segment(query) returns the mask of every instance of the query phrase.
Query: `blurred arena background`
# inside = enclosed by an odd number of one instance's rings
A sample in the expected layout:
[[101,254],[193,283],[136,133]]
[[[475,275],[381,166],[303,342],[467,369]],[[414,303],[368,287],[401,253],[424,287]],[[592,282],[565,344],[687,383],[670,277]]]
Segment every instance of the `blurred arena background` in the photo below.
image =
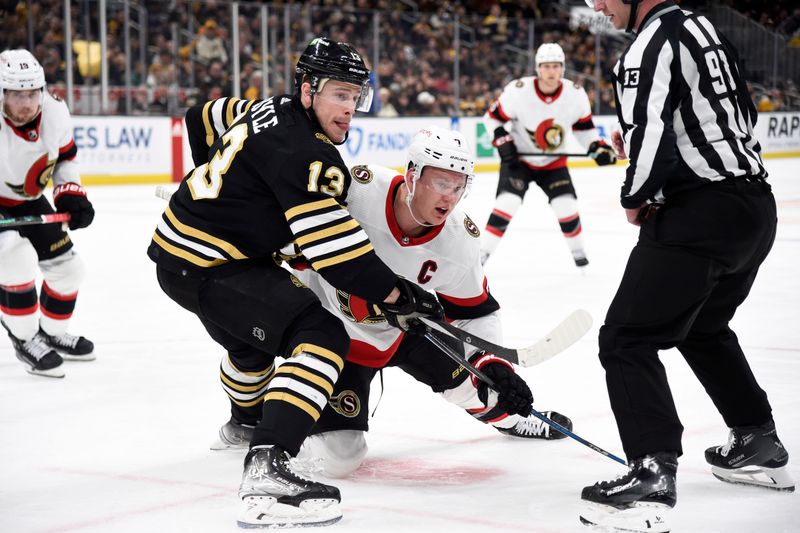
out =
[[[188,106],[221,96],[260,98],[292,91],[293,64],[312,36],[325,35],[356,44],[373,69],[372,80],[377,97],[367,117],[378,119],[429,117],[463,130],[474,143],[483,170],[497,168],[488,133],[479,124],[479,118],[509,80],[533,73],[533,53],[542,42],[560,42],[567,56],[565,77],[585,87],[603,135],[615,122],[610,70],[629,39],[577,0],[460,1],[400,0],[325,0],[269,3],[215,0],[22,0],[4,2],[0,21],[0,49],[23,47],[31,50],[45,68],[48,90],[66,100],[75,118],[75,134],[86,183],[155,183],[180,179],[188,165],[180,120]],[[762,113],[779,113],[771,130],[787,137],[777,146],[764,145],[766,154],[799,155],[800,114],[780,114],[800,110],[800,9],[791,1],[728,0],[723,2],[681,1],[681,6],[705,13],[739,48],[753,98]],[[346,161],[378,157],[389,164],[402,155],[418,122],[380,121],[355,121],[370,131],[355,131],[347,146]]]

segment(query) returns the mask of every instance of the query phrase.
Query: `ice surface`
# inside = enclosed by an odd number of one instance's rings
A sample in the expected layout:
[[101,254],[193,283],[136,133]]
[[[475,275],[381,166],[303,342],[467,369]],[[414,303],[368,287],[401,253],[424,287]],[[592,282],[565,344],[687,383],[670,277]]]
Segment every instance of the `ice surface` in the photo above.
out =
[[[71,330],[96,342],[96,362],[65,364],[67,378],[58,380],[26,375],[7,341],[0,339],[0,531],[18,533],[83,532],[139,533],[145,531],[208,533],[234,532],[243,452],[211,452],[208,447],[228,414],[228,402],[217,381],[221,350],[208,338],[198,321],[161,293],[145,251],[164,203],[154,196],[154,186],[90,187],[97,215],[92,227],[72,234],[88,267]],[[466,416],[397,369],[385,371],[385,392],[370,427],[368,461],[352,478],[338,483],[343,495],[344,520],[329,530],[345,532],[509,531],[552,532],[589,531],[578,522],[581,487],[622,473],[621,466],[572,440],[533,442],[510,439]],[[538,367],[520,370],[532,386],[537,409],[555,409],[572,417],[577,434],[617,455],[622,452],[597,356],[596,335],[636,237],[617,201],[623,168],[573,170],[591,265],[585,276],[576,270],[543,194],[534,188],[487,267],[491,288],[503,307],[506,344],[516,346],[532,342],[575,308],[587,308],[596,323],[584,339],[564,353]],[[800,275],[800,182],[797,171],[800,160],[766,160],[779,204],[779,232],[774,248],[733,324],[762,387],[768,392],[781,438],[791,454],[790,471],[800,481],[800,403],[797,392],[800,379]],[[798,495],[723,484],[712,477],[703,457],[705,447],[727,441],[725,425],[677,351],[662,354],[685,430],[678,480],[679,503],[673,514],[674,532],[797,532]],[[481,174],[465,204],[478,226],[483,228],[493,201],[496,175]]]

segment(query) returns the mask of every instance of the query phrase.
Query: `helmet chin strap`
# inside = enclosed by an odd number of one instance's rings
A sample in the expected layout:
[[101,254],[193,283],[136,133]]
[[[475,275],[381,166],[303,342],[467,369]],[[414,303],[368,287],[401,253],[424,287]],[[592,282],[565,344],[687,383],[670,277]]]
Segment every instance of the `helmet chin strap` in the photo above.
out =
[[637,11],[639,0],[629,0],[630,5],[631,3],[631,8],[629,20],[626,29],[626,33],[633,33],[633,29],[636,19],[637,15]]
[[[414,192],[409,188],[408,184],[404,182],[407,190],[407,196],[406,194],[405,202],[409,210],[409,212],[413,220],[418,224],[425,227],[432,227],[435,225],[426,222],[420,221],[415,215],[412,207],[412,203]],[[416,181],[414,184],[414,189],[416,189]]]

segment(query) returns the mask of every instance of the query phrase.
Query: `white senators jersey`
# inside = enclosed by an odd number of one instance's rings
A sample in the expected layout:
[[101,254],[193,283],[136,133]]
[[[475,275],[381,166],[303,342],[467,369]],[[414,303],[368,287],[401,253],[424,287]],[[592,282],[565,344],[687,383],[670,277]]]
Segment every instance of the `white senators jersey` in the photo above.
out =
[[65,103],[44,91],[42,99],[42,110],[34,121],[20,128],[16,127],[4,116],[0,121],[0,205],[13,206],[39,198],[52,177],[55,185],[67,182],[81,183],[76,160],[77,148],[74,142],[69,111]]
[[[422,237],[405,236],[396,223],[393,202],[397,189],[403,185],[403,176],[386,167],[370,165],[352,167],[351,172],[353,180],[347,198],[348,210],[366,232],[377,254],[395,273],[437,294],[448,320],[455,320],[457,325],[499,344],[502,340],[497,301],[488,293],[487,282],[480,261],[480,231],[473,221],[457,206],[442,225],[434,227]],[[354,296],[335,289],[312,269],[298,272],[298,277],[317,294],[326,309],[341,318],[351,338],[351,345],[347,360],[366,366],[378,368],[385,366],[396,350],[404,335],[400,330],[389,325],[374,305]]]
[[[506,86],[497,101],[492,105],[484,116],[484,120],[490,132],[501,126],[505,127],[512,137],[519,153],[564,152],[567,131],[572,131],[579,143],[588,149],[591,142],[598,140],[599,136],[593,122],[589,99],[584,89],[567,79],[563,79],[558,90],[553,95],[545,95],[539,90],[537,79],[531,76],[513,80]],[[566,158],[549,156],[523,156],[520,160],[532,169],[551,169],[566,166]]]

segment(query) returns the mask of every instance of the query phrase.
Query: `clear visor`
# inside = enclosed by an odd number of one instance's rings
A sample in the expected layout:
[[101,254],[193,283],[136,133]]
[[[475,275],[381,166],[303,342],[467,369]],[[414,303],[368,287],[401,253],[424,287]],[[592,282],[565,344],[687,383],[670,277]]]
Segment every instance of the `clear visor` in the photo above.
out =
[[340,106],[347,107],[355,111],[366,112],[370,110],[373,98],[373,90],[371,85],[366,82],[361,86],[359,90],[355,84],[344,82],[340,82],[336,84],[330,84],[329,82],[337,80],[325,79],[320,84],[320,89],[317,90],[315,96],[329,102]]
[[451,195],[461,199],[467,194],[471,183],[471,177],[465,175],[461,180],[455,179],[437,178],[433,178],[426,176],[420,180],[427,188],[440,195]]
[[593,9],[594,11],[596,3],[594,0],[585,0],[585,2],[589,8]]

